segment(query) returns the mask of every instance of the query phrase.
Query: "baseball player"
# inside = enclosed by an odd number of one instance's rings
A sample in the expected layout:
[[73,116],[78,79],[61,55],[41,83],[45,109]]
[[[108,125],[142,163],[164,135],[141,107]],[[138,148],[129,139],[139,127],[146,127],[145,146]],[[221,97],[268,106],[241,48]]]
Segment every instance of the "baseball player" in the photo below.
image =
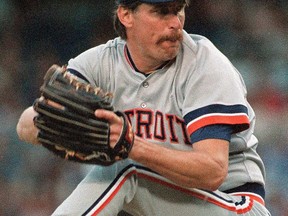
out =
[[[69,61],[68,68],[70,72],[88,82],[114,94],[112,103],[116,109],[125,112],[134,130],[135,140],[128,159],[119,161],[109,166],[95,166],[73,192],[55,211],[52,215],[117,215],[122,209],[133,215],[157,216],[196,215],[241,215],[246,216],[251,215],[262,216],[270,214],[265,207],[265,171],[263,163],[256,150],[258,143],[257,139],[253,134],[255,123],[255,114],[246,99],[246,89],[240,74],[226,57],[205,37],[188,33],[183,29],[185,18],[185,10],[189,0],[118,0],[115,15],[115,29],[120,36],[104,44],[90,49]],[[20,138],[25,141],[36,144],[38,130],[33,124],[33,117],[38,114],[30,107],[22,113],[17,126],[17,130]],[[95,116],[109,121],[112,148],[118,138],[122,125],[121,118],[110,111],[96,109]]]

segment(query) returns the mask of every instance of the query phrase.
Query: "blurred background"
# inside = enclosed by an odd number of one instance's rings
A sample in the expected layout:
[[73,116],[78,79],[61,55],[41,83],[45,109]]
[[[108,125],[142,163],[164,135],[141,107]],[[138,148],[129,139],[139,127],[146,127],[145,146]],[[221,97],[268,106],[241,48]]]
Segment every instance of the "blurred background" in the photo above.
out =
[[[49,66],[55,63],[61,65],[66,64],[68,60],[89,48],[105,42],[115,36],[112,23],[112,12],[114,8],[114,1],[86,0],[79,1],[57,0],[42,1],[38,0],[0,0],[0,125],[0,215],[7,216],[15,215],[20,216],[42,216],[50,215],[57,206],[66,198],[85,175],[91,166],[83,166],[56,158],[40,147],[29,145],[18,140],[15,129],[19,117],[23,110],[32,104],[35,98],[39,96],[39,89],[44,75]],[[267,196],[266,203],[273,216],[288,216],[288,149],[287,145],[288,139],[288,0],[193,0],[186,12],[187,14],[185,29],[190,33],[202,34],[210,39],[234,64],[242,74],[248,88],[248,98],[255,110],[257,116],[256,129],[255,133],[258,137],[260,142],[259,151],[266,165],[267,175]]]

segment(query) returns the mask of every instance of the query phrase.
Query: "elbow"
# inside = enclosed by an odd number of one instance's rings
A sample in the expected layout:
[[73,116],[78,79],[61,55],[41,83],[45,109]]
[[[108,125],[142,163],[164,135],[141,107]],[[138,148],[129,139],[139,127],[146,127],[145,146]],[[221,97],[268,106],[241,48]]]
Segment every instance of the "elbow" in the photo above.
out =
[[25,133],[25,129],[27,126],[27,121],[28,123],[26,115],[27,112],[25,111],[20,117],[17,123],[16,127],[16,131],[19,138],[21,141],[23,138],[23,134]]
[[34,144],[38,144],[37,136],[38,134],[38,130],[34,125],[33,118],[38,114],[32,109],[34,108],[30,107],[24,111],[20,117],[16,127],[16,131],[19,138],[19,140],[29,143]]
[[213,181],[212,181],[208,184],[207,185],[205,189],[207,190],[214,191],[218,189],[223,183],[226,178],[226,174],[225,176],[220,176],[218,177],[213,179]]
[[30,134],[28,134],[27,129],[24,127],[22,122],[20,121],[17,123],[16,130],[19,140],[26,142],[27,142],[27,137],[30,137]]
[[211,165],[210,169],[207,169],[208,172],[206,172],[206,180],[208,175],[209,176],[210,176],[207,181],[205,187],[206,185],[206,190],[214,191],[218,189],[223,183],[226,179],[228,174],[228,166],[229,162],[228,161],[228,157],[222,157],[222,158],[215,160],[209,165]]
[[21,124],[22,123],[18,122],[16,127],[16,131],[19,139],[23,141],[22,139],[22,135],[21,135],[23,131],[22,128]]
[[204,186],[206,188],[203,188],[203,189],[211,191],[215,191],[216,190],[222,185],[226,178],[228,173],[228,168],[224,168],[220,169],[216,170],[218,171],[214,171],[214,176],[213,174],[209,180],[208,178],[208,180]]
[[18,121],[17,125],[16,126],[16,130],[18,137],[21,141],[24,141],[25,127],[24,122],[22,118],[22,115],[21,117]]
[[199,176],[196,178],[191,177],[187,177],[180,182],[178,182],[179,185],[190,188],[196,188],[204,190],[213,191],[217,190],[223,183],[225,180],[227,176],[228,170],[224,168],[225,169],[220,169],[212,171],[208,173],[208,172],[203,173],[203,175]]

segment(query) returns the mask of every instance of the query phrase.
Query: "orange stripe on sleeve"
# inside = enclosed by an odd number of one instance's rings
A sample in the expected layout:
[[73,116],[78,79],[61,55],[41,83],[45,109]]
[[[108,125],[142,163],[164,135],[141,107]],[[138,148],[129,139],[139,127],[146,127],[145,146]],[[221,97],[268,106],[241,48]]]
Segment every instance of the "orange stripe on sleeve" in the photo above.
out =
[[197,130],[205,126],[216,124],[221,124],[240,125],[246,125],[245,128],[246,128],[250,125],[247,115],[242,114],[244,115],[233,115],[235,116],[228,115],[230,116],[224,115],[220,115],[206,116],[190,124],[188,124],[188,127],[187,127],[189,135],[190,135]]

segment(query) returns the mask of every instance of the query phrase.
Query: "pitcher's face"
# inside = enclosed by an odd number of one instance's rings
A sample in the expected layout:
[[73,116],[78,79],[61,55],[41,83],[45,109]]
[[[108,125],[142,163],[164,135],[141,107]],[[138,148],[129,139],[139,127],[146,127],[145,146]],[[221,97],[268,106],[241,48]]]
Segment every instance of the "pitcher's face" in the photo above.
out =
[[179,51],[183,37],[183,28],[185,20],[185,16],[184,7],[175,8],[171,6],[163,7],[156,6],[148,4],[141,4],[131,15],[133,20],[131,28],[128,28],[127,32],[128,38],[127,40],[133,40],[132,43],[137,46],[143,56],[163,61],[167,61],[175,58]]

